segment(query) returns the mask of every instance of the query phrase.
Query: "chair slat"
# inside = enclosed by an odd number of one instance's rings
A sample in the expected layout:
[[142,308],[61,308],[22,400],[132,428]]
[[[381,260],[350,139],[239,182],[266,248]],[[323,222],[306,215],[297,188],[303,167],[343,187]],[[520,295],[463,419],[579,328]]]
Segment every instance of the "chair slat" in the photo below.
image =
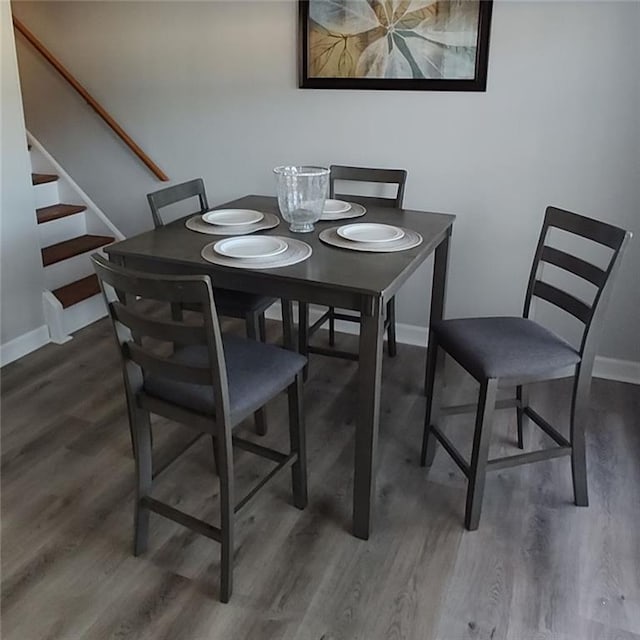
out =
[[331,173],[331,177],[336,180],[359,181],[395,184],[400,184],[406,180],[407,171],[403,169],[391,169],[371,168],[334,165],[330,167]]
[[205,275],[182,276],[143,273],[129,270],[127,275],[123,274],[108,263],[93,263],[100,279],[118,292],[138,297],[165,302],[181,302],[206,305],[210,302],[207,290],[211,288],[210,279]]
[[128,342],[123,345],[123,349],[125,357],[130,359],[140,366],[146,374],[153,374],[171,379],[180,382],[202,385],[211,385],[213,381],[212,371],[208,368],[193,367],[188,365],[178,363],[169,359],[158,356],[152,353],[146,349],[132,342]]
[[544,246],[541,256],[541,260],[559,267],[584,279],[599,287],[606,281],[606,272],[594,265],[582,259],[552,247]]
[[198,197],[200,206],[198,211],[194,211],[194,213],[200,213],[209,209],[204,183],[201,177],[180,184],[165,188],[147,195],[148,202],[150,206],[155,227],[157,228],[163,226],[164,222],[159,210],[162,208],[193,197]]
[[554,286],[540,280],[536,280],[533,290],[533,295],[545,300],[569,313],[581,321],[586,324],[589,320],[591,316],[591,308],[579,299]]
[[566,231],[583,237],[616,250],[620,248],[626,234],[625,230],[600,221],[589,218],[564,210],[553,207],[548,207],[546,211],[545,223],[549,226],[561,229]]
[[353,200],[362,204],[374,206],[384,206],[396,208],[402,208],[407,174],[406,170],[402,169],[369,168],[338,165],[331,165],[330,170],[330,197],[335,197],[335,181],[347,181],[392,184],[397,186],[397,192],[394,198],[355,196],[341,195],[340,198]]
[[126,326],[139,336],[144,336],[160,340],[173,342],[184,345],[206,344],[206,332],[203,325],[188,325],[182,322],[154,319],[138,313],[116,301],[109,304],[113,317]]

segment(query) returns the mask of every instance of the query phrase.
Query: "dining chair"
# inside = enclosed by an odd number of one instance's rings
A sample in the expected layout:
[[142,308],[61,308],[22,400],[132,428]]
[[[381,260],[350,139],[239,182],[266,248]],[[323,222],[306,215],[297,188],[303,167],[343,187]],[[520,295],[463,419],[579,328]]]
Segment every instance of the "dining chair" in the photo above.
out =
[[[147,547],[151,511],[221,543],[220,600],[228,603],[232,590],[235,516],[267,481],[284,469],[292,467],[293,505],[302,510],[307,504],[306,464],[301,372],[306,359],[298,353],[253,340],[221,334],[211,282],[208,276],[166,276],[133,271],[114,265],[96,253],[92,257],[112,323],[121,359],[130,426],[134,449],[137,480],[134,521],[134,555],[143,554]],[[198,434],[191,444],[205,433],[212,437],[216,470],[219,478],[220,526],[214,526],[152,497],[153,480],[185,451],[180,453],[160,470],[153,470],[150,418],[152,413],[186,425]],[[234,427],[285,389],[288,395],[290,452],[286,453],[262,446],[234,435]],[[239,501],[235,501],[233,446],[276,463],[275,468]],[[199,307],[199,322],[178,321],[145,311],[144,303],[149,300],[163,304],[187,303]]]
[[[432,325],[429,334],[426,387],[427,402],[420,464],[431,466],[438,441],[468,479],[465,518],[465,527],[471,531],[479,527],[486,472],[563,456],[570,456],[575,505],[588,506],[585,442],[585,425],[594,358],[614,280],[631,233],[615,226],[554,207],[547,207],[529,278],[522,317],[486,317],[443,320]],[[470,462],[457,450],[438,423],[441,412],[462,413],[470,408],[466,406],[440,408],[440,402],[445,352],[459,363],[480,385]],[[524,425],[527,417],[555,442],[554,447],[488,460],[494,409],[514,406],[516,410],[518,447],[524,450]],[[568,371],[574,376],[568,438],[561,433],[530,406],[526,384],[557,378]],[[575,347],[531,317],[534,304],[551,305],[577,320],[580,331],[579,346]],[[515,399],[496,402],[498,383],[515,386]],[[596,266],[593,259],[598,251],[606,254],[603,266]]]
[[[356,167],[339,165],[331,165],[330,170],[329,197],[356,202],[366,207],[370,206],[397,209],[402,209],[407,174],[406,170]],[[335,319],[349,322],[360,323],[360,315],[338,311],[333,307],[329,307],[327,311],[310,326],[308,305],[301,303],[299,307],[299,349],[302,354],[314,353],[322,355],[358,360],[357,354],[332,348],[330,349],[309,344],[310,337],[328,321],[329,325],[329,346],[335,347]],[[390,185],[395,188],[395,196],[369,196],[336,194],[336,182],[379,184]],[[385,329],[387,333],[387,346],[389,355],[393,357],[397,354],[395,315],[395,297],[387,302]]]
[[[272,297],[224,289],[216,286],[214,293],[218,315],[245,320],[247,336],[256,340],[266,341],[266,330],[265,311],[278,300]],[[161,209],[182,202],[197,198],[199,203],[198,208],[193,214],[203,213],[209,210],[209,206],[203,179],[198,178],[183,183],[167,187],[147,195],[155,228],[164,227],[164,221],[161,214]],[[261,435],[266,434],[267,429],[266,416],[262,410],[256,414],[256,431]],[[172,310],[174,319],[180,319],[182,314],[183,310],[191,310],[188,305],[173,305]]]

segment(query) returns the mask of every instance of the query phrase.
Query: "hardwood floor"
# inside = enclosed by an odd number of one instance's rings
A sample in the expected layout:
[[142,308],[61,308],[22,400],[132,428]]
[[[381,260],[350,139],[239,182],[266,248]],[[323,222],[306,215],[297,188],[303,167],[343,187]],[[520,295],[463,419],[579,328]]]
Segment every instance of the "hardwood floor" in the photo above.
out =
[[[313,357],[305,393],[308,439],[310,505],[303,513],[292,507],[288,475],[271,484],[243,511],[237,529],[234,593],[230,605],[217,602],[219,546],[153,514],[148,553],[140,558],[132,557],[133,464],[118,361],[108,323],[100,320],[64,346],[51,345],[2,369],[2,637],[6,640],[135,638],[161,640],[374,640],[383,639],[640,640],[640,388],[594,379],[588,436],[590,508],[574,508],[568,459],[558,459],[495,473],[488,478],[480,530],[470,533],[463,529],[465,479],[441,450],[430,472],[417,466],[425,401],[420,397],[424,356],[423,350],[400,344],[397,359],[385,358],[375,528],[367,543],[350,536],[356,363]],[[157,494],[188,511],[215,520],[217,488],[209,440],[201,440],[158,480]],[[534,387],[531,399],[543,414],[567,416],[569,389],[566,380]],[[191,435],[187,430],[159,419],[154,425],[156,459],[160,462]],[[515,412],[500,411],[494,434],[494,451],[509,453],[515,440]],[[286,443],[286,400],[283,396],[269,406],[269,444]],[[239,493],[268,465],[241,451],[236,458]],[[455,443],[469,442],[468,416],[451,416],[446,430]],[[474,388],[450,382],[446,391],[459,402]],[[529,427],[529,446],[541,445],[547,437]],[[354,348],[353,337],[341,336],[342,348]]]

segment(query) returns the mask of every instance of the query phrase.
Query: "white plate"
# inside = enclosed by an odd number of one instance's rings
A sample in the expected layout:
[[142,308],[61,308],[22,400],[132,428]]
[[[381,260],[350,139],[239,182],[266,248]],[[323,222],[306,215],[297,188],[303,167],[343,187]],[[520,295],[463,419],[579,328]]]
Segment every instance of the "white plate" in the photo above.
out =
[[333,227],[321,231],[318,238],[324,243],[341,249],[360,252],[383,253],[398,252],[407,250],[420,245],[423,241],[422,235],[410,229],[403,229],[404,234],[400,239],[389,242],[375,242],[371,243],[361,242],[354,242],[343,238],[337,235],[337,227]]
[[351,204],[347,202],[339,200],[333,199],[326,199],[323,209],[323,214],[337,214],[347,212],[351,208]]
[[288,243],[279,238],[270,236],[241,236],[222,240],[215,243],[213,247],[216,252],[226,257],[241,259],[251,259],[273,257],[286,251],[288,247]]
[[208,212],[202,215],[203,221],[209,224],[213,224],[223,226],[247,225],[259,222],[264,218],[264,214],[258,211],[242,209],[223,209]]
[[341,237],[348,240],[357,242],[376,243],[390,242],[402,238],[405,234],[403,230],[397,227],[389,225],[374,223],[354,223],[337,228],[336,232]]
[[278,226],[280,222],[280,218],[274,214],[266,212],[264,217],[260,222],[249,225],[245,225],[221,226],[204,222],[201,214],[196,215],[186,220],[185,226],[192,231],[208,235],[231,236],[241,236],[267,230]]
[[[293,265],[306,260],[312,255],[312,248],[306,243],[293,238],[286,238],[278,236],[269,236],[275,238],[279,238],[287,243],[288,247],[286,251],[273,257],[253,259],[243,259],[229,258],[219,254],[213,249],[215,243],[208,244],[202,249],[201,256],[207,261],[225,267],[254,270],[267,269],[273,269]],[[345,243],[348,241],[340,240]],[[377,245],[380,246],[389,246],[387,245]]]

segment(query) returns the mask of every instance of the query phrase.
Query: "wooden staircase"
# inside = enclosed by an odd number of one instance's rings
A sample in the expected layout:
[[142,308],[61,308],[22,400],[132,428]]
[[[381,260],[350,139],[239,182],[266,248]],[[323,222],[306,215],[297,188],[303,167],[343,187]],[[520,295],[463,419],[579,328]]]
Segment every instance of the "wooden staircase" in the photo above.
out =
[[86,210],[86,206],[82,205],[56,204],[49,206],[40,208],[36,210],[37,222],[41,224],[72,215],[76,213],[80,213]]
[[100,293],[100,286],[96,275],[93,274],[67,285],[54,290],[53,291],[54,296],[59,300],[65,309],[74,305],[84,300]]
[[45,247],[41,249],[43,266],[48,266],[75,256],[107,245],[114,241],[114,238],[109,236],[101,236],[85,234],[68,240]]
[[58,180],[58,176],[53,174],[32,173],[32,183],[35,187],[35,185],[43,184],[56,181]]
[[44,310],[52,341],[61,343],[70,339],[71,333],[104,316],[106,312],[102,299],[98,282],[89,259],[90,255],[123,236],[31,135],[30,153],[32,166],[32,181],[35,191],[36,211],[45,283],[43,295]]

